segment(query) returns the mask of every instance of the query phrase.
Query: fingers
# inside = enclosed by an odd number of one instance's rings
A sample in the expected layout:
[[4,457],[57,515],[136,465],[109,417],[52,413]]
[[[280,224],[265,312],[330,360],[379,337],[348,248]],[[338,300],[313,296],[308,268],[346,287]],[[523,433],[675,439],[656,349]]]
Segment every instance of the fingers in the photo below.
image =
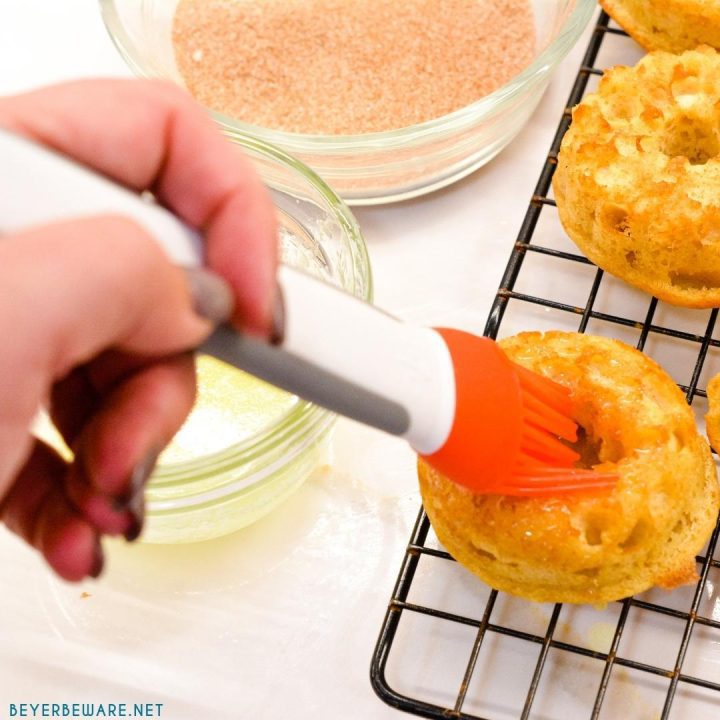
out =
[[[147,357],[135,356],[115,350],[110,350],[96,357],[88,364],[77,367],[53,386],[49,406],[51,416],[54,423],[61,433],[67,445],[73,447],[82,430],[91,418],[100,408],[105,399],[125,378],[157,361]],[[195,382],[190,374],[187,381]],[[169,358],[163,362],[172,362]]]
[[[38,441],[18,474],[12,487],[0,505],[0,518],[13,531],[42,553],[52,568],[65,580],[76,581],[88,576],[97,577],[102,570],[103,558],[99,540],[101,535],[122,535],[128,540],[135,540],[142,531],[144,519],[144,490],[160,449],[166,445],[181,426],[193,403],[195,390],[193,358],[189,353],[152,364],[135,371],[107,392],[98,411],[88,419],[77,438],[74,462],[69,465],[52,449]],[[70,382],[55,398],[58,403],[73,386]]]
[[62,483],[68,466],[53,450],[41,442],[37,442],[11,490],[0,505],[0,517],[10,529],[42,553],[52,568],[63,578],[70,581],[78,581],[87,576],[96,577],[102,572],[103,558],[97,531],[79,513],[69,502],[62,490]]
[[192,225],[203,230],[208,244],[208,264],[230,282],[236,294],[237,310],[234,320],[247,330],[264,335],[270,333],[277,257],[276,224],[272,201],[248,160],[219,133],[202,109],[177,87],[156,81],[110,80],[88,80],[70,83],[0,100],[0,124],[35,138],[137,190],[153,189],[164,203]]
[[174,436],[192,407],[195,391],[194,363],[191,354],[186,354],[147,366],[128,377],[105,397],[101,408],[87,423],[75,444],[76,459],[68,478],[67,491],[76,506],[99,530],[112,534],[123,534],[130,541],[140,534],[144,517],[144,488],[160,451]]
[[104,558],[97,531],[73,508],[60,488],[56,487],[48,494],[35,519],[35,532],[32,543],[42,554],[52,569],[61,577],[69,581],[78,581],[88,576],[97,579],[103,570]]

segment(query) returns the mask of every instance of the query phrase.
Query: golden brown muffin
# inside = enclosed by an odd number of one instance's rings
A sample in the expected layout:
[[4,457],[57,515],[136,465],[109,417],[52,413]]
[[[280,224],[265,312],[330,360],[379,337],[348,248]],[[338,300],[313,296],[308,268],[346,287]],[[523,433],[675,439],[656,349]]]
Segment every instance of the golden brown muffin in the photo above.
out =
[[706,44],[720,49],[720,0],[600,0],[600,5],[623,29],[648,51],[661,50],[678,53],[695,47],[701,44]]
[[698,434],[692,412],[675,383],[655,362],[624,343],[605,338],[561,332],[523,333],[500,343],[511,359],[570,388],[577,421],[584,435],[580,448],[585,465],[616,469],[620,478],[613,490],[533,498],[475,494],[441,476],[423,461],[419,462],[420,487],[425,508],[439,540],[459,562],[497,589],[539,602],[604,603],[643,591],[655,585],[670,588],[696,579],[695,557],[715,525],[720,500],[715,467],[706,441]]
[[720,374],[713,377],[708,384],[706,390],[709,407],[708,412],[705,417],[707,434],[711,445],[716,452],[720,451]]
[[571,238],[592,261],[609,272],[670,303],[692,307],[720,306],[720,54],[711,48],[702,47],[678,56],[662,52],[650,53],[633,68],[618,66],[605,74],[596,93],[588,95],[573,111],[573,121],[563,140],[553,184],[561,222]]

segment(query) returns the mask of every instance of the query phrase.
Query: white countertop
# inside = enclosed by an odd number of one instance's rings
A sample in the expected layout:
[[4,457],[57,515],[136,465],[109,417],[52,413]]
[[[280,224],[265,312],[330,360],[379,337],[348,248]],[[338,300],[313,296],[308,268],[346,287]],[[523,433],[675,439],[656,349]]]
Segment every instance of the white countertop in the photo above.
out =
[[[412,453],[399,441],[343,421],[337,428],[331,471],[317,474],[276,512],[249,529],[220,540],[191,547],[112,547],[103,579],[77,587],[55,582],[37,556],[4,530],[0,530],[0,717],[7,717],[10,702],[163,702],[162,716],[172,720],[256,718],[402,718],[376,698],[367,679],[371,656],[419,503]],[[409,320],[481,331],[588,38],[587,34],[562,65],[528,127],[498,158],[466,180],[430,196],[391,206],[356,211],[371,254],[378,304]],[[95,0],[0,0],[0,93],[13,92],[72,77],[130,74],[105,33]]]

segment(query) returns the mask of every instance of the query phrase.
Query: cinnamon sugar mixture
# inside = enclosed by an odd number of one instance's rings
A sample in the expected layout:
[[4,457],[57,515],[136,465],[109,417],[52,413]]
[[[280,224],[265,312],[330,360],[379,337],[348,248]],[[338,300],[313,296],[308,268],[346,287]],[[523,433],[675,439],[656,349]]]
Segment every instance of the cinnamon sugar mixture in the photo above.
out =
[[178,68],[190,92],[205,106],[251,124],[293,132],[325,134],[356,134],[400,128],[443,115],[469,104],[500,87],[532,61],[535,45],[534,25],[529,0],[180,0],[174,20],[173,40]]

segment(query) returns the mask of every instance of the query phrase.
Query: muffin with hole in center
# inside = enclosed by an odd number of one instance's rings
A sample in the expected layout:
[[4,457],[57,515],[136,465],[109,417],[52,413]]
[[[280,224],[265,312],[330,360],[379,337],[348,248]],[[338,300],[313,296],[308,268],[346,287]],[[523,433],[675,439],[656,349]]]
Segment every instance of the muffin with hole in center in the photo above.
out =
[[522,333],[499,343],[510,359],[571,389],[575,420],[580,428],[578,447],[584,466],[615,470],[620,478],[613,490],[579,492],[560,496],[516,497],[476,494],[440,475],[420,459],[419,477],[424,506],[439,539],[454,558],[494,588],[539,602],[602,603],[633,595],[654,586],[672,588],[697,578],[695,557],[714,527],[720,501],[715,466],[706,441],[698,434],[693,414],[675,383],[653,360],[619,341],[574,333]]
[[563,140],[553,184],[560,220],[571,239],[597,265],[631,284],[670,303],[690,307],[720,307],[720,54],[707,46],[677,56],[664,52],[650,53],[634,67],[619,66],[606,72],[596,92],[587,96],[573,111],[573,121]]

